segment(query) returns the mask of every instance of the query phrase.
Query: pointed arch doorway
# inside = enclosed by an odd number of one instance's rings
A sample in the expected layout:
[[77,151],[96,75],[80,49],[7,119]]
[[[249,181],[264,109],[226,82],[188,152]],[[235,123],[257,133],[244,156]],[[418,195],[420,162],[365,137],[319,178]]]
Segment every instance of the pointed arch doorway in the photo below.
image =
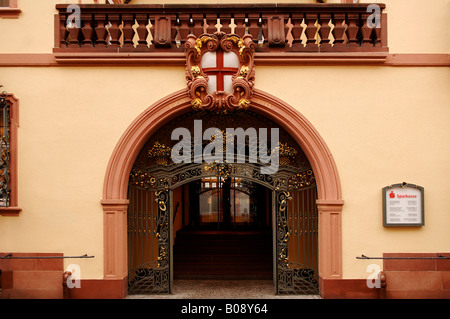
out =
[[[127,294],[128,275],[127,216],[130,202],[128,196],[129,178],[134,164],[140,152],[151,137],[166,124],[191,110],[190,100],[187,96],[185,90],[181,90],[156,103],[140,115],[125,132],[114,151],[108,166],[105,180],[102,204],[104,212],[104,264],[105,280],[116,280],[123,288],[123,295]],[[318,239],[318,277],[319,284],[328,279],[340,279],[342,275],[341,262],[341,238],[340,221],[343,202],[341,197],[340,182],[334,161],[326,145],[312,125],[297,111],[280,100],[264,92],[255,90],[251,102],[253,112],[283,126],[286,131],[299,146],[310,163],[316,184],[316,196]],[[290,262],[290,255],[285,255],[289,247],[281,247],[282,240],[274,239],[274,255],[275,283],[278,293],[286,292],[290,293],[294,280],[299,274],[279,264]],[[272,233],[289,237],[288,215],[289,195],[286,190],[278,189],[273,186],[273,224],[279,227]],[[170,203],[171,190],[167,188],[158,190],[158,202],[163,204],[156,208],[158,218],[171,220],[174,206],[164,206],[164,202]],[[168,262],[168,272],[156,276],[166,282],[164,292],[170,292],[172,275],[170,271],[172,265],[169,257]],[[171,240],[169,240],[156,249],[161,255],[155,257],[170,256]],[[157,233],[163,234],[168,238],[173,238],[172,226]],[[154,269],[162,270],[161,264]],[[321,294],[325,286],[320,285]],[[163,207],[168,212],[163,214]]]

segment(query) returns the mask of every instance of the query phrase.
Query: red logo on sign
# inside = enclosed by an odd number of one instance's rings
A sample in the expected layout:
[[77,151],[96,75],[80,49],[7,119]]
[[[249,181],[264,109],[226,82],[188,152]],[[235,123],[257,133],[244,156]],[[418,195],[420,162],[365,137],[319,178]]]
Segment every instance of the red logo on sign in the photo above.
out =
[[395,198],[395,195],[393,191],[391,191],[391,193],[389,195],[390,198]]

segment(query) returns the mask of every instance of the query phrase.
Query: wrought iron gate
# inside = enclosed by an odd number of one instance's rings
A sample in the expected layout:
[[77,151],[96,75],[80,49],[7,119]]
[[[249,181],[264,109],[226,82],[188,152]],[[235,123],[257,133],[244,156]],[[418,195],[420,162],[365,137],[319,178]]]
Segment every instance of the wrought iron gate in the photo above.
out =
[[171,282],[170,252],[171,248],[170,201],[170,192],[166,190],[150,190],[130,185],[129,190],[129,196],[130,202],[127,221],[128,233],[128,294],[171,293]]
[[[275,289],[277,294],[318,294],[318,215],[316,203],[317,193],[315,184],[311,187],[293,191],[273,190],[273,214]],[[128,211],[128,248],[129,262],[128,266],[129,286],[129,294],[146,294],[171,293],[172,279],[171,255],[172,243],[172,234],[170,191],[166,190],[152,190],[130,185],[129,190],[130,205]]]
[[318,216],[316,203],[316,187],[310,188],[292,192],[284,191],[274,191],[274,235],[275,253],[274,260],[276,271],[276,292],[279,294],[318,294]]
[[[174,119],[164,126],[149,139],[140,152],[130,173],[129,186],[128,232],[129,246],[129,293],[170,293],[173,274],[171,266],[173,219],[170,206],[171,192],[183,185],[200,179],[211,178],[234,178],[266,187],[273,192],[272,208],[274,283],[277,294],[318,294],[318,270],[317,253],[318,223],[316,201],[316,183],[310,163],[298,144],[283,128],[258,114],[251,111],[229,113],[225,116],[206,111],[192,111]],[[190,154],[192,160],[176,164],[172,161],[171,156],[175,141],[169,139],[175,128],[184,127],[195,137],[194,123],[199,119],[212,127],[218,128],[223,136],[226,128],[275,128],[279,129],[280,142],[270,147],[277,150],[279,155],[279,168],[275,174],[263,174],[261,168],[268,164],[262,161],[254,163],[249,158],[255,143],[250,143],[250,137],[240,144],[245,150],[245,161],[239,161],[237,157],[231,161],[208,163],[203,161],[198,162],[194,152]],[[215,151],[222,152],[229,148],[236,157],[237,142],[230,145],[225,143],[224,148]],[[258,152],[267,152],[269,148],[265,141],[258,140]],[[211,145],[205,139],[202,145]],[[192,140],[190,145],[194,150],[195,144]]]

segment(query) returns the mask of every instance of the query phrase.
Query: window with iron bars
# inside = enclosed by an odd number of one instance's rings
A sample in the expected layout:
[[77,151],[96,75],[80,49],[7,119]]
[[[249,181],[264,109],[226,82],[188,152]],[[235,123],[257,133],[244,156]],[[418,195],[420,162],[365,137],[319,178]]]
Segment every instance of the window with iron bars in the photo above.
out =
[[0,97],[0,166],[0,207],[10,207],[11,201],[11,181],[10,152],[11,148],[10,131],[10,125],[11,121],[10,114],[10,106],[7,100],[7,93],[2,93]]
[[18,205],[18,164],[17,147],[19,120],[19,100],[12,94],[0,91],[0,215],[5,216],[17,216],[22,210]]

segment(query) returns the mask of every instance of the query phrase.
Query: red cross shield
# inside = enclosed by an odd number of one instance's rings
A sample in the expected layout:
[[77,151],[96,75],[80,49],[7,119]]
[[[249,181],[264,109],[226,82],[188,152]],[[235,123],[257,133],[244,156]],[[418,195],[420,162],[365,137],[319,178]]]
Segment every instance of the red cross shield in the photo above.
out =
[[220,49],[216,51],[207,52],[203,55],[202,60],[202,68],[204,72],[208,75],[208,88],[207,90],[210,94],[217,91],[224,91],[232,94],[232,76],[237,73],[239,65],[239,60],[237,55],[233,51],[225,52]]

